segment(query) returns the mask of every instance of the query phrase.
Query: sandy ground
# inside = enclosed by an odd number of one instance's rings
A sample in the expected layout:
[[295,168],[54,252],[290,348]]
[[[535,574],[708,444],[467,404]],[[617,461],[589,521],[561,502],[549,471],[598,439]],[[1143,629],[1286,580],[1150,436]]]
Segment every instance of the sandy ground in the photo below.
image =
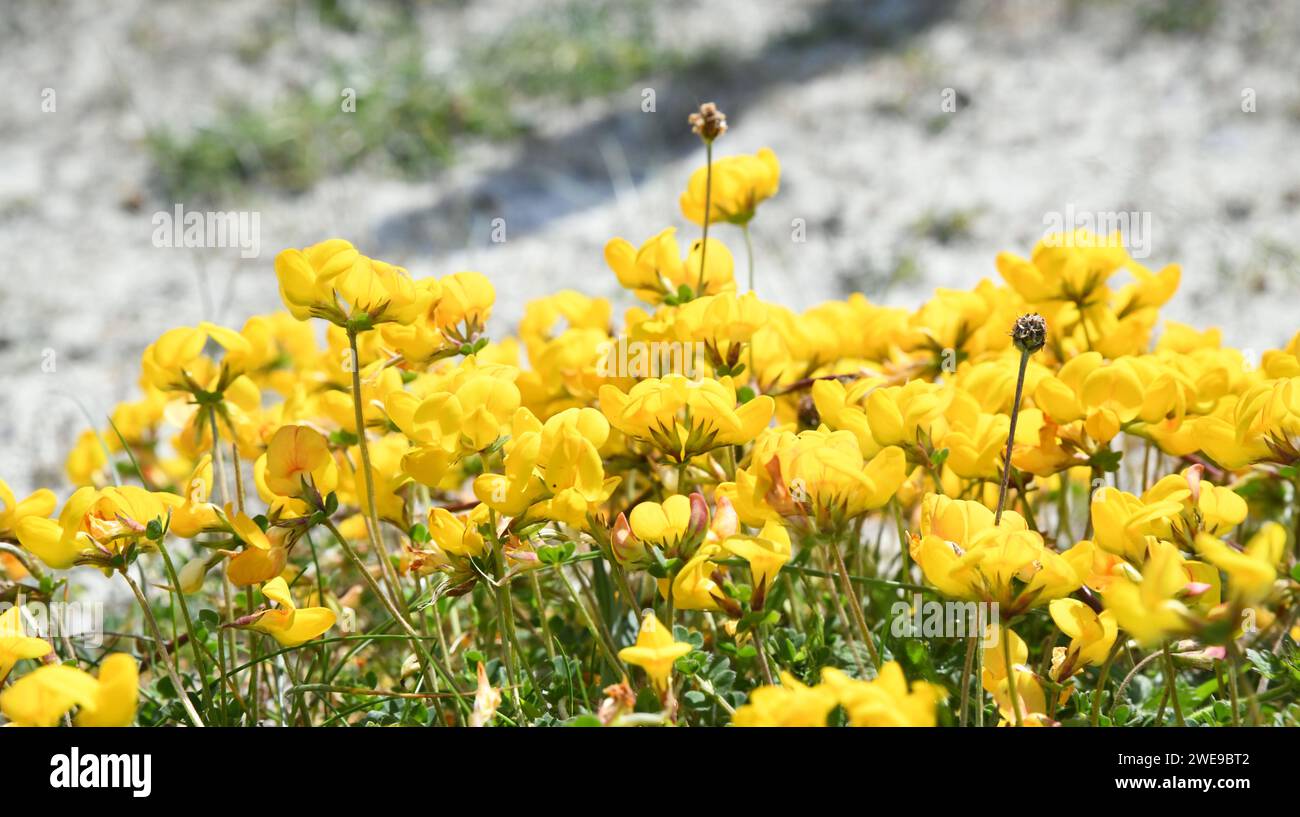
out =
[[[660,33],[696,49],[725,48],[730,68],[716,75],[651,77],[621,92],[568,107],[540,102],[527,108],[536,132],[511,144],[464,145],[455,166],[426,180],[406,181],[359,172],[328,180],[297,197],[256,191],[227,206],[260,214],[260,258],[242,259],[237,248],[176,249],[153,246],[153,214],[176,204],[152,194],[142,137],[158,121],[185,128],[211,121],[221,96],[236,92],[271,104],[286,87],[315,82],[313,53],[357,47],[346,36],[325,30],[296,4],[178,2],[164,5],[127,0],[110,4],[58,2],[9,6],[0,14],[0,74],[5,78],[0,144],[0,473],[17,491],[61,483],[62,457],[89,414],[100,420],[116,401],[133,397],[141,349],[163,329],[208,318],[233,325],[278,305],[272,259],[277,251],[337,234],[420,275],[479,269],[498,283],[497,333],[514,324],[526,300],[567,286],[632,304],[603,264],[601,248],[615,234],[638,242],[671,223],[693,236],[675,203],[687,176],[703,159],[684,125],[686,113],[711,98],[728,112],[732,130],[718,145],[720,155],[772,146],[783,162],[782,190],[754,222],[760,293],[799,308],[858,289],[883,302],[912,305],[936,286],[967,287],[990,275],[999,249],[1027,253],[1053,212],[1132,211],[1150,214],[1149,265],[1183,264],[1185,285],[1165,312],[1171,319],[1224,327],[1227,341],[1259,352],[1282,343],[1296,330],[1300,119],[1300,7],[1291,2],[1223,2],[1224,17],[1205,35],[1141,31],[1128,4],[1112,2],[663,3]],[[458,41],[490,38],[519,3],[432,4],[419,16],[431,63],[453,59]],[[253,65],[239,57],[261,32],[266,53]],[[505,218],[506,242],[490,241],[493,218]],[[656,111],[641,111],[642,88],[656,91]],[[743,257],[739,233],[724,227],[719,233]],[[41,110],[46,87],[56,91],[56,111]],[[806,241],[791,240],[794,220],[806,224]],[[958,110],[944,112],[945,89],[952,89]],[[1255,112],[1241,110],[1247,88],[1255,94]],[[284,24],[295,37],[264,36]]]

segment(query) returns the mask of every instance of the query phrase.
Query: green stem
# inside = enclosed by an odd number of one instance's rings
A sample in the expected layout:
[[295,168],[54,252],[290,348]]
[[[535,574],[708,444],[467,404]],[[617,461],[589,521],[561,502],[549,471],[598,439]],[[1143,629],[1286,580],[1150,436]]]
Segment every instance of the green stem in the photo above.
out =
[[610,665],[620,677],[626,677],[627,671],[611,648],[607,645],[590,613],[581,600],[576,590],[568,578],[564,573],[562,565],[556,565],[554,569],[564,585],[572,601],[579,611],[593,639]]
[[498,619],[498,625],[501,630],[500,638],[503,657],[511,687],[511,695],[515,710],[523,720],[523,714],[519,691],[519,678],[512,643],[514,635],[514,622],[511,596],[508,583],[504,579],[505,572],[504,557],[501,551],[500,543],[494,543],[494,555],[496,574],[496,596]]
[[959,725],[963,727],[967,726],[967,721],[971,674],[977,638],[973,635],[967,638],[962,677],[960,686],[961,692],[959,714]]
[[1002,647],[1008,687],[1008,699],[1014,714],[1014,726],[1019,727],[1023,726],[1023,721],[1016,677],[1016,671],[1012,662],[1012,657],[1010,645],[1010,630],[1009,625],[1003,623],[1001,636],[1003,642]]
[[1006,447],[1003,460],[1003,471],[995,519],[995,526],[1000,524],[1000,519],[1005,505],[1005,501],[1011,474],[1013,468],[1011,460],[1019,409],[1022,398],[1024,383],[1030,352],[1022,349],[1019,366],[1016,389],[1010,415],[1010,421]]
[[428,652],[419,635],[390,598],[385,594],[352,547],[331,520],[326,519],[324,524],[338,542],[348,557],[361,574],[372,593],[378,597],[391,618],[403,629],[421,661],[429,688],[434,690],[437,686],[429,668],[433,667],[456,695],[455,699],[462,715],[466,716],[472,711],[463,693],[458,690],[448,669]]
[[701,245],[700,266],[696,296],[701,296],[705,294],[705,266],[711,205],[712,148],[712,141],[706,141],[706,193],[703,220],[703,231]]
[[745,222],[742,226],[742,231],[744,238],[746,248],[748,267],[748,281],[749,291],[753,292],[755,288],[754,263],[754,257],[749,223]]
[[192,619],[184,593],[180,588],[179,578],[168,552],[162,542],[158,542],[158,549],[162,557],[168,580],[175,589],[187,635],[195,667],[202,680],[202,691],[205,709],[211,709],[211,697],[208,687],[206,665],[201,658],[200,646],[196,637]]
[[356,432],[361,459],[361,469],[366,492],[367,507],[364,519],[370,544],[380,562],[381,574],[393,597],[404,603],[391,574],[392,566],[384,543],[376,506],[376,497],[363,411],[359,356],[356,330],[349,329],[347,333],[351,355],[352,399]]
[[1102,703],[1102,696],[1107,679],[1114,661],[1122,648],[1123,642],[1117,637],[1101,669],[1095,690],[1093,694],[1092,711],[1090,718],[1091,727],[1098,727]]
[[152,635],[156,640],[155,646],[162,658],[161,662],[175,689],[178,699],[192,724],[196,727],[206,726],[195,709],[179,676],[172,664],[168,649],[146,597],[138,584],[132,579],[127,571],[123,570],[121,574],[132,590],[143,613]]
[[1186,726],[1178,694],[1176,668],[1167,641],[1163,648],[1163,655],[1165,663],[1165,671],[1169,694],[1171,699],[1176,721],[1179,726]]
[[833,540],[829,545],[834,556],[842,591],[845,595],[851,608],[852,618],[861,638],[867,647],[874,668],[878,669],[880,665],[880,657],[864,615],[861,601],[849,580],[849,573],[837,544]]

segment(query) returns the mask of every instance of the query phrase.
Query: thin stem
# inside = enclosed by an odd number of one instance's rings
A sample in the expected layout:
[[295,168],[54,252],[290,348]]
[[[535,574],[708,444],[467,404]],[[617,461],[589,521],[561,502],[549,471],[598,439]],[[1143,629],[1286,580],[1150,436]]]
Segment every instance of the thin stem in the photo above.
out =
[[1006,681],[1008,685],[1008,699],[1014,714],[1014,726],[1019,727],[1023,726],[1023,721],[1016,677],[1016,671],[1011,659],[1010,636],[1010,625],[1002,624],[1003,655],[1006,673]]
[[1133,668],[1124,678],[1114,694],[1112,698],[1111,713],[1112,719],[1115,709],[1118,704],[1132,679],[1147,665],[1161,657],[1161,652],[1154,652],[1140,661],[1136,662]]
[[[224,681],[228,677],[227,668],[227,654],[231,663],[237,663],[234,634],[229,625],[233,622],[234,611],[231,596],[231,585],[225,571],[221,571],[221,580],[225,615],[224,626],[217,634],[219,663]],[[220,442],[220,436],[215,406],[209,406],[208,415],[212,437],[212,457],[216,470],[216,476],[223,507],[229,505],[229,497],[224,458]],[[223,717],[226,712],[228,703],[223,686],[222,699]]]
[[381,574],[394,598],[404,602],[390,574],[392,568],[384,543],[376,506],[376,496],[362,404],[362,398],[359,355],[356,330],[349,329],[347,333],[350,350],[350,364],[352,384],[352,399],[356,432],[361,459],[361,470],[366,492],[367,506],[364,518],[370,544],[380,562]]
[[865,679],[867,675],[866,666],[859,651],[856,647],[856,640],[854,636],[855,625],[849,622],[850,617],[845,608],[843,600],[835,585],[836,574],[828,571],[820,571],[819,575],[826,579],[829,590],[829,594],[835,606],[839,620],[843,623],[845,636],[849,645],[860,677]]
[[581,600],[576,590],[568,578],[564,573],[562,565],[556,565],[555,571],[559,576],[569,594],[572,601],[578,609],[590,633],[604,656],[616,673],[624,677],[628,674],[618,657],[606,643],[590,613]]
[[1003,462],[1003,471],[995,519],[995,526],[999,524],[1004,507],[1008,487],[1013,466],[1011,461],[1019,408],[1021,403],[1024,383],[1030,352],[1022,349],[1019,367],[1016,389],[1010,416],[1010,422]]
[[548,658],[553,662],[556,656],[552,635],[546,610],[546,605],[537,571],[529,571],[534,596],[540,621],[544,643]]
[[190,614],[184,592],[180,589],[180,582],[168,552],[161,541],[157,546],[162,557],[169,582],[175,588],[193,658],[195,668],[203,682],[202,687],[205,708],[211,708],[211,699],[206,674],[206,666],[201,658],[200,646],[195,635],[192,618]]
[[971,634],[967,639],[962,678],[960,686],[961,692],[959,714],[959,725],[963,727],[967,726],[967,721],[971,674],[977,637]]
[[[1260,714],[1255,690],[1248,682],[1246,685],[1247,707],[1250,717],[1250,726],[1260,726]],[[1230,641],[1228,647],[1232,659],[1231,678],[1235,687],[1240,661],[1240,654],[1235,641]]]
[[874,668],[880,668],[880,658],[863,613],[862,604],[848,577],[849,573],[838,546],[834,541],[830,545],[839,574],[842,592],[844,592],[852,609],[852,617],[860,636],[867,646]]
[[731,716],[735,716],[735,709],[721,696],[710,682],[696,674],[692,674],[690,678],[700,690],[709,696]]
[[746,248],[748,268],[748,281],[749,291],[753,292],[755,288],[754,263],[754,257],[749,223],[745,222],[742,226],[742,231],[744,238]]
[[1171,699],[1176,721],[1179,726],[1186,726],[1178,694],[1176,668],[1167,641],[1162,650],[1165,663],[1165,671],[1169,694]]
[[1093,694],[1092,711],[1090,719],[1091,726],[1098,727],[1104,688],[1114,661],[1122,648],[1123,641],[1117,638],[1112,647],[1101,669],[1095,690]]
[[203,720],[195,709],[179,676],[171,662],[168,649],[146,597],[138,584],[132,579],[127,571],[123,570],[121,574],[129,585],[137,600],[152,634],[156,641],[156,649],[163,655],[161,663],[170,678],[180,702],[191,722],[196,728],[205,726]]
[[511,695],[516,712],[523,718],[522,706],[519,694],[519,678],[512,643],[514,635],[514,623],[511,597],[509,589],[509,583],[504,580],[505,571],[504,560],[499,542],[494,544],[494,556],[496,572],[496,595],[498,622],[503,657],[511,687]]
[[462,714],[467,715],[471,711],[463,693],[458,690],[448,669],[428,652],[419,635],[393,602],[381,589],[356,552],[339,531],[332,521],[327,519],[324,524],[339,543],[345,553],[359,571],[371,592],[379,598],[389,615],[403,629],[421,661],[429,687],[433,689],[437,687],[428,667],[433,667],[456,694],[455,699]]
[[[703,219],[703,231],[701,245],[700,264],[696,297],[704,295],[707,245],[709,224],[711,210],[712,145],[711,140],[706,142],[706,192]],[[751,276],[751,290],[752,288],[752,274]]]
[[759,624],[754,633],[754,643],[761,673],[767,685],[772,686],[777,685],[770,667],[764,644],[765,630],[765,625]]

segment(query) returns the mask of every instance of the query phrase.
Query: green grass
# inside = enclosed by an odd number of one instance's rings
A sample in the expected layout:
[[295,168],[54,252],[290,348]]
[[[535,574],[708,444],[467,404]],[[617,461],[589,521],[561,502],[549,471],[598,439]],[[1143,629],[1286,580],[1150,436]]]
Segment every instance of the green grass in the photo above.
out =
[[[518,108],[522,102],[541,100],[568,102],[621,89],[654,71],[670,70],[683,63],[677,52],[657,46],[648,2],[630,2],[570,3],[554,10],[523,15],[490,43],[467,45],[450,72],[432,72],[424,66],[422,41],[415,25],[399,15],[383,23],[383,47],[365,50],[366,58],[356,64],[340,63],[333,65],[334,87],[357,89],[356,112],[342,111],[342,97],[304,89],[288,93],[272,107],[254,107],[245,102],[229,101],[212,124],[188,132],[159,127],[147,135],[146,143],[154,168],[155,187],[166,197],[221,201],[251,187],[301,193],[323,177],[346,171],[365,161],[392,175],[415,178],[433,173],[454,159],[456,142],[467,138],[506,139],[528,131]],[[354,32],[364,24],[350,16],[344,29]]]

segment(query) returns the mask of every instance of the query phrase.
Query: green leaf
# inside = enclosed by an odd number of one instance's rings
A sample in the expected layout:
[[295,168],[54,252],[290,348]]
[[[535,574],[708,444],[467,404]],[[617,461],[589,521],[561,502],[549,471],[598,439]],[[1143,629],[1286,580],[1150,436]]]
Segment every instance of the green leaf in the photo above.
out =
[[1089,462],[1092,466],[1104,472],[1115,472],[1119,470],[1119,466],[1123,456],[1123,451],[1102,450],[1097,452],[1090,457]]

